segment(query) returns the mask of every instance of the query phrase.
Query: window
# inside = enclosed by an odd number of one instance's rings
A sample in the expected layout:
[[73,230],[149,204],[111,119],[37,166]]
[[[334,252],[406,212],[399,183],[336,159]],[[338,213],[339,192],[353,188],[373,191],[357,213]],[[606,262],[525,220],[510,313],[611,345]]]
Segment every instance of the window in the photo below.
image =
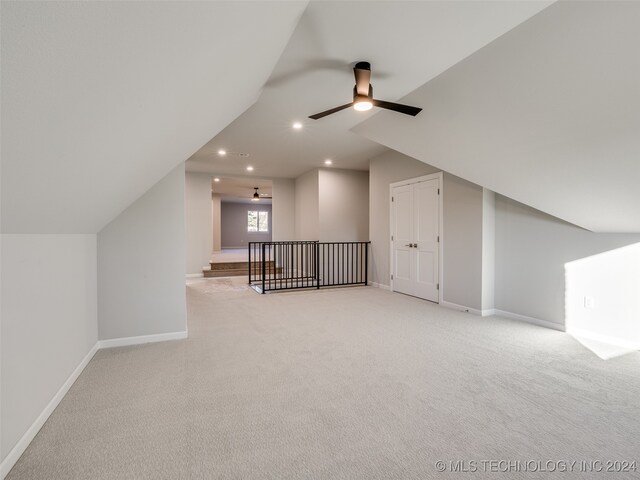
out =
[[263,211],[248,211],[248,223],[247,232],[269,232],[268,221],[269,212]]

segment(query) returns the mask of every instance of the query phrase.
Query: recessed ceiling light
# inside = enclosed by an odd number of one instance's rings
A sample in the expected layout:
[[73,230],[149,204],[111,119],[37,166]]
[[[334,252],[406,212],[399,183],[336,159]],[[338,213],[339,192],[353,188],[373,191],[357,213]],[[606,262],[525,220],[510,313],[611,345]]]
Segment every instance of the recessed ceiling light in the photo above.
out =
[[221,156],[225,156],[227,152],[225,151],[227,150],[221,149],[216,153]]
[[213,179],[215,183],[216,182],[220,182],[220,178],[217,178],[217,177]]
[[332,160],[330,159],[326,159],[324,162],[325,165],[330,165],[332,164]]
[[298,122],[294,122],[292,126],[295,129],[301,129],[302,127],[302,123]]
[[251,166],[247,166],[246,169],[248,171],[253,171],[254,169],[255,168]]

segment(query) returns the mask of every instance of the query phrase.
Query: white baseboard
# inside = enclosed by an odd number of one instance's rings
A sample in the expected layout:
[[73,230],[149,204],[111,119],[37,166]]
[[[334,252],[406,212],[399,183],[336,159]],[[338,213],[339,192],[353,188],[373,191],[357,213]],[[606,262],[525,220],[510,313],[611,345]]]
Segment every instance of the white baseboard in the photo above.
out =
[[188,332],[186,331],[158,334],[120,338],[101,340],[98,343],[100,349],[143,344],[174,340],[184,339],[188,337]]
[[369,282],[370,287],[371,286],[385,290],[390,290],[390,286],[388,285],[382,284],[375,282]]
[[622,338],[608,336],[586,330],[571,327],[566,330],[568,334],[611,345],[632,350],[640,350],[640,343],[626,340]]
[[0,464],[0,478],[4,479],[34,438],[63,398],[99,349],[149,343],[188,338],[188,331],[132,337],[103,340],[98,341],[91,349],[72,373],[33,423],[5,458]]
[[196,273],[194,274],[186,274],[185,276],[187,279],[192,278],[203,278],[204,276],[204,274],[202,273]]
[[446,301],[441,301],[439,304],[440,306],[451,309],[480,316],[482,316],[482,312],[480,310]]
[[0,478],[4,478],[13,467],[50,416],[61,401],[100,347],[98,343],[96,343],[78,365],[43,410],[33,423],[17,443],[7,455],[0,465]]
[[522,315],[497,309],[488,309],[480,310],[444,301],[439,304],[444,307],[480,316],[490,316],[495,315],[510,319],[524,322],[547,328],[548,328],[560,331],[566,331],[563,325],[558,324],[548,321]]
[[524,322],[560,331],[565,332],[565,326],[552,322],[523,315],[518,314],[497,309],[494,309],[494,315],[495,315],[510,319]]

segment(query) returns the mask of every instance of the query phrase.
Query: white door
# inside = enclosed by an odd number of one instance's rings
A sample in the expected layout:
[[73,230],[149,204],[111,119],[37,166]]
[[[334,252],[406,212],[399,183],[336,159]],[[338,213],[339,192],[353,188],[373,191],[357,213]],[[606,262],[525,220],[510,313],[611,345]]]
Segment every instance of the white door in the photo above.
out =
[[439,254],[439,178],[428,180],[392,188],[392,262],[393,290],[432,301],[438,302]]
[[414,290],[415,266],[413,251],[413,219],[414,215],[413,208],[413,188],[410,184],[405,186],[395,187],[392,192],[393,225],[392,226],[392,249],[393,255],[392,264],[394,267],[392,273],[394,290],[412,295]]

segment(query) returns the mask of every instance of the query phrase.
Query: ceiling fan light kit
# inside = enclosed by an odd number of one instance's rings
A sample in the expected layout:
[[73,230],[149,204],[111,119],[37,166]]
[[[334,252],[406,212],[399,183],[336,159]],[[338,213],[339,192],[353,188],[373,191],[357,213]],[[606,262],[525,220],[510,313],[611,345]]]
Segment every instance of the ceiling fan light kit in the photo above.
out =
[[352,106],[356,111],[368,111],[374,106],[413,116],[415,116],[423,109],[416,107],[379,100],[373,98],[373,89],[370,83],[371,71],[369,62],[357,62],[354,68],[354,74],[356,82],[353,93],[353,102],[316,114],[309,116],[309,118],[316,120],[337,112]]
[[367,97],[357,96],[355,100],[354,101],[353,108],[358,111],[366,111],[370,110],[373,106],[373,102]]

